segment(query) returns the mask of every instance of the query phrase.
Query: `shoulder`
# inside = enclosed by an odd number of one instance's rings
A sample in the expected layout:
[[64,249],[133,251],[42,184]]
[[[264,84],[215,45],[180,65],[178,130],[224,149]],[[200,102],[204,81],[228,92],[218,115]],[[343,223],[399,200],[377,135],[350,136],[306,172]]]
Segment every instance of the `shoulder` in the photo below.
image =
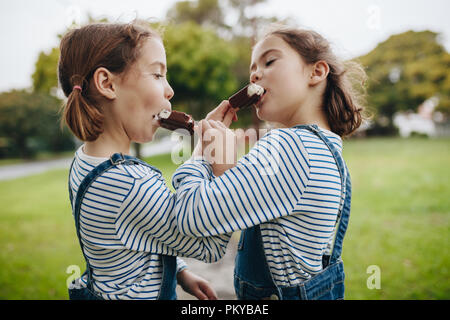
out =
[[115,179],[117,183],[123,183],[123,186],[127,188],[130,194],[140,191],[133,191],[133,189],[139,190],[148,188],[152,186],[159,186],[160,184],[165,183],[163,177],[160,172],[149,166],[142,164],[121,164],[116,166],[105,172],[105,177],[111,177]]
[[115,169],[121,172],[122,174],[127,176],[132,179],[137,180],[145,180],[151,178],[162,178],[162,177],[161,173],[149,166],[142,164],[137,163],[133,164],[122,164],[118,165]]
[[[302,141],[302,143],[308,152],[311,152],[311,150],[315,150],[318,146],[324,147],[325,143],[318,135],[311,131],[307,129],[303,128],[292,128],[298,135]],[[341,152],[343,144],[341,137],[334,133],[330,131],[320,128],[321,133]]]
[[301,133],[298,129],[294,128],[280,128],[276,129],[273,129],[267,133],[263,136],[263,139],[280,139],[280,141],[284,141],[287,143],[292,143],[301,144],[302,142],[300,138]]
[[98,190],[110,192],[123,196],[130,193],[133,188],[149,181],[150,180],[158,181],[159,180],[163,180],[162,176],[158,171],[154,170],[150,167],[140,164],[119,164],[119,165],[111,167],[100,175],[93,181],[92,186]]
[[272,150],[276,150],[281,155],[294,156],[292,155],[306,154],[304,143],[302,137],[302,132],[294,128],[281,128],[277,129],[273,129],[262,137],[254,147],[261,149],[267,149],[269,146]]
[[[116,165],[111,167],[100,175],[99,177],[109,176],[115,179],[120,180],[126,180],[129,182],[132,180],[139,180],[151,177],[160,176],[160,172],[154,169],[149,165],[142,163],[127,162],[122,164]],[[83,145],[75,152],[75,158],[74,165],[86,174],[90,172],[100,165],[104,164],[106,162],[111,160],[108,158],[95,157],[85,154],[83,150]]]
[[253,163],[258,163],[261,165],[265,165],[266,163],[277,164],[276,169],[283,168],[288,171],[292,169],[299,170],[301,167],[307,176],[308,166],[309,168],[309,155],[305,148],[299,132],[293,128],[281,128],[277,129],[273,129],[262,137],[255,145],[243,160]]

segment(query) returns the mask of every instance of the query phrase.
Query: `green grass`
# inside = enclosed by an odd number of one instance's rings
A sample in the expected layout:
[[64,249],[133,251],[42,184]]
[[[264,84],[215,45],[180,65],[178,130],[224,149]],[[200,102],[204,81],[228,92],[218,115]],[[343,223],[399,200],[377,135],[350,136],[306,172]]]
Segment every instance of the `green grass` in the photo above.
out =
[[[425,139],[376,139],[351,141],[345,145],[344,152],[353,181],[353,196],[351,217],[348,231],[344,244],[343,258],[346,266],[347,299],[450,299],[450,278],[449,274],[450,260],[449,250],[450,208],[450,166],[450,140],[444,139],[431,140]],[[365,272],[369,265],[378,265],[381,271],[381,289],[368,290],[365,284],[370,275]]]
[[[353,195],[350,224],[344,244],[343,255],[346,273],[346,299],[450,299],[449,251],[450,207],[450,166],[450,139],[444,139],[367,139],[346,141],[344,147],[344,155],[352,175]],[[74,224],[69,207],[66,170],[55,170],[47,173],[0,183],[0,299],[67,299],[66,281],[69,275],[65,271],[69,265],[80,265],[84,270],[84,263],[75,234]],[[146,159],[149,163],[159,168],[168,182],[176,166],[170,161],[170,155],[162,155]],[[366,283],[369,276],[366,271],[370,265],[377,265],[381,272],[381,289],[368,290]]]

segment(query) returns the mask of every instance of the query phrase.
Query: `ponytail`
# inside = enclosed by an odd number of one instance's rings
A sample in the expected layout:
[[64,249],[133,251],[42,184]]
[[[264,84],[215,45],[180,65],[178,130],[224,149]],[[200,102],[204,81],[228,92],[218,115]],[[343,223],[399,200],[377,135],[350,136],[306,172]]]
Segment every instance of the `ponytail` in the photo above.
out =
[[358,63],[351,61],[341,65],[338,64],[330,65],[330,72],[327,81],[327,86],[325,91],[324,106],[324,110],[329,124],[332,131],[342,137],[351,135],[361,125],[364,118],[363,114],[364,94],[364,83],[366,78],[366,74],[362,68]]
[[82,141],[95,141],[103,131],[103,114],[95,104],[90,103],[83,95],[82,90],[76,89],[74,88],[70,94],[64,107],[62,119],[76,137]]

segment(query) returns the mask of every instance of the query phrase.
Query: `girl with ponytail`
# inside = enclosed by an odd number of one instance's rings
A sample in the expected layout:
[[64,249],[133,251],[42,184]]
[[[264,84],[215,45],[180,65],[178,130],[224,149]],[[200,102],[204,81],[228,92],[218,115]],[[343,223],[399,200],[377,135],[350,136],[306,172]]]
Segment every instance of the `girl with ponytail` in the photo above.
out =
[[[91,24],[68,32],[61,40],[58,70],[60,84],[67,98],[63,111],[63,119],[75,136],[85,143],[76,151],[69,175],[69,192],[79,243],[86,262],[86,273],[69,286],[69,298],[77,299],[175,299],[177,281],[185,291],[201,299],[217,299],[216,294],[206,281],[188,271],[185,263],[176,256],[192,257],[207,262],[217,261],[223,255],[230,236],[224,235],[197,239],[181,235],[177,228],[174,212],[175,197],[165,183],[160,170],[134,157],[128,155],[131,142],[150,142],[160,124],[155,117],[161,110],[171,110],[170,98],[175,94],[166,79],[167,68],[165,50],[160,36],[149,27],[136,23],[126,24]],[[227,105],[221,103],[216,119],[223,120]],[[225,118],[230,122],[234,113],[230,111]],[[217,112],[213,111],[210,116],[214,118]]]
[[[223,164],[215,163],[206,153],[201,160],[193,159],[179,167],[172,178],[177,192],[176,210],[178,227],[183,234],[197,237],[221,235],[240,230],[241,236],[236,259],[234,284],[237,297],[241,299],[344,299],[344,270],[341,256],[343,240],[349,220],[351,197],[351,182],[349,172],[342,156],[342,138],[351,135],[363,122],[362,87],[365,73],[357,63],[341,63],[333,53],[328,42],[316,32],[305,30],[278,28],[266,34],[253,48],[250,70],[250,81],[264,87],[264,95],[255,106],[259,119],[278,124],[278,128],[269,132],[260,139],[251,150],[236,163]],[[202,138],[195,155],[200,157],[200,151],[220,147],[204,138],[207,130],[211,128],[227,137],[233,134],[229,129],[214,121],[202,120],[198,131]]]

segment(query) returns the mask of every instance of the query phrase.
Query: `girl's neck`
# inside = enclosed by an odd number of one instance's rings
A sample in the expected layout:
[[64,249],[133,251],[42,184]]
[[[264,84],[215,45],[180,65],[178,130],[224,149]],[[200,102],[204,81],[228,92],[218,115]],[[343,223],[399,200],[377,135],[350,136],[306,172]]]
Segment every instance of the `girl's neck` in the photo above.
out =
[[84,149],[84,153],[90,156],[97,157],[102,157],[104,158],[109,157],[115,153],[130,154],[130,148],[131,142],[128,137],[124,137],[119,135],[115,135],[105,132],[104,132],[94,141],[89,142],[85,142]]
[[310,86],[308,91],[303,102],[299,105],[292,108],[292,111],[285,120],[284,124],[288,127],[292,127],[296,125],[310,125],[314,124],[324,129],[331,131],[325,111],[324,106],[324,95],[326,88],[326,81],[324,81],[314,86]]
[[331,130],[327,119],[322,107],[316,106],[318,107],[312,106],[304,106],[296,108],[292,115],[282,123],[287,127],[292,127],[296,125],[309,125],[314,124],[322,128],[330,131]]
[[283,124],[287,127],[292,127],[298,125],[312,125],[314,124],[320,127],[329,131],[331,131],[327,120],[323,118],[319,117],[298,117],[290,119],[285,123]]

